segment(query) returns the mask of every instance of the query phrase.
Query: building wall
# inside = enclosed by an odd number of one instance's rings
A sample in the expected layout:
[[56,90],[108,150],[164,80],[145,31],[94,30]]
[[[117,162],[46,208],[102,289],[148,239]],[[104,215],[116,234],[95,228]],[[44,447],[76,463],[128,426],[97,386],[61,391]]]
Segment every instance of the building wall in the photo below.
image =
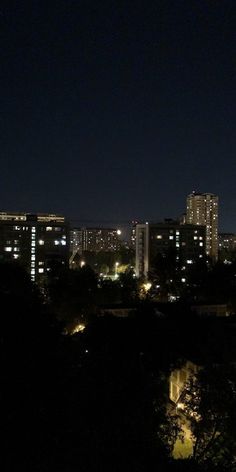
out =
[[181,395],[184,391],[186,384],[192,375],[196,374],[196,372],[200,369],[197,365],[190,361],[187,361],[182,367],[171,372],[169,384],[169,394],[170,400],[177,404],[178,404],[179,401],[181,397]]
[[190,264],[197,260],[205,255],[205,226],[183,225],[173,221],[168,223],[150,224],[140,224],[136,225],[136,273],[137,277],[147,277],[148,273],[155,264],[155,260],[158,254],[167,255],[169,251],[173,250],[176,256],[176,260],[180,262],[180,264]]
[[219,233],[218,239],[218,243],[219,251],[223,250],[231,252],[236,250],[236,234],[232,233]]
[[41,282],[52,268],[52,266],[59,265],[67,266],[69,255],[69,241],[68,226],[63,217],[58,215],[49,215],[51,214],[40,215],[9,213],[2,212],[0,215],[0,259],[3,261],[15,261],[22,265],[28,272],[31,276],[32,281]]
[[119,230],[112,228],[75,228],[70,232],[71,238],[71,252],[77,248],[79,248],[79,252],[87,251],[98,252],[102,251],[109,252],[116,252],[120,248]]
[[136,276],[139,277],[147,277],[147,275],[149,271],[149,227],[148,223],[144,224],[137,224],[136,227],[136,263],[135,261],[136,269]]
[[193,193],[187,196],[187,213],[186,222],[189,224],[200,225],[204,225],[206,228],[206,254],[217,260],[218,256],[218,196],[210,193]]

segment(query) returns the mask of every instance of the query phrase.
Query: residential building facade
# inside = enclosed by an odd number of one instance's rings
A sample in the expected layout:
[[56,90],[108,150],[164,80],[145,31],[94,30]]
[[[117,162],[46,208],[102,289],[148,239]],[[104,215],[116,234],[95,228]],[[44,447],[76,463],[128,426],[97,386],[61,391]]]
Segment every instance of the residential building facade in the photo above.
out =
[[202,225],[206,227],[206,254],[216,261],[218,257],[218,196],[211,193],[200,193],[192,192],[187,198],[187,208],[186,223],[196,225]]
[[168,222],[152,224],[147,223],[136,225],[136,276],[147,278],[149,273],[155,264],[155,260],[158,254],[165,255],[170,251],[174,251],[176,255],[176,259],[181,265],[190,264],[205,256],[205,236],[206,232],[204,226],[199,226],[184,224],[171,220],[168,220]]
[[78,251],[80,254],[84,251],[101,252],[99,251],[110,252],[115,252],[119,249],[120,245],[120,236],[121,232],[119,229],[109,228],[75,228],[71,230],[70,234],[71,248],[71,252]]
[[38,283],[42,282],[53,267],[68,266],[69,256],[69,234],[68,225],[63,216],[51,214],[38,214],[22,213],[0,212],[0,260],[5,261],[15,261],[25,268],[30,275],[32,281]]

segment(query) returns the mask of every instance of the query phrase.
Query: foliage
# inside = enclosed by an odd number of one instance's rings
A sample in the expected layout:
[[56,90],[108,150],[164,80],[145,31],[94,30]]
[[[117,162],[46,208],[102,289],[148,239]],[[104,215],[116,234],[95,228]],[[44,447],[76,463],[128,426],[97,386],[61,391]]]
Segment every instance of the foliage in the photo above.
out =
[[236,369],[235,365],[212,365],[200,370],[198,374],[189,380],[184,397],[185,412],[188,417],[194,440],[194,445],[193,458],[207,470],[214,466],[229,471],[236,469]]
[[94,306],[96,301],[97,287],[97,277],[94,271],[87,265],[86,265],[81,268],[73,270],[64,270],[59,277],[49,280],[48,286],[47,288],[51,305],[54,310],[59,316],[61,318],[69,321],[74,318],[78,318],[82,315],[86,315],[91,314],[94,310]]

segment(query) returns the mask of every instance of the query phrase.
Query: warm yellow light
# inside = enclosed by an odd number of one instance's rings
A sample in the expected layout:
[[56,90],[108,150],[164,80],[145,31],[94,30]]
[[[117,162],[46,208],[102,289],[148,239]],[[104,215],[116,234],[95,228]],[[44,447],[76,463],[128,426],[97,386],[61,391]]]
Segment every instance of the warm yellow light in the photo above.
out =
[[178,402],[177,404],[177,408],[180,409],[182,409],[183,411],[184,407],[184,403],[182,403]]
[[81,261],[80,264],[81,269],[85,264],[85,261]]
[[146,283],[145,284],[144,282],[143,287],[146,292],[149,291],[152,286],[153,285],[149,282]]
[[85,329],[85,325],[81,323],[77,324],[71,331],[71,334],[80,333],[78,332],[83,332]]

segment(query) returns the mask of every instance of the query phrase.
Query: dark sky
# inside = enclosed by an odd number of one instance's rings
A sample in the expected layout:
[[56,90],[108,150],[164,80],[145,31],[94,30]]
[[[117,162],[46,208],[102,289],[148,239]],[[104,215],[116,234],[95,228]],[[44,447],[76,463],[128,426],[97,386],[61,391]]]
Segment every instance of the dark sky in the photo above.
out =
[[1,35],[1,139],[0,210],[12,210],[42,212],[60,212],[79,220],[95,222],[125,222],[133,219],[159,220],[165,217],[175,217],[185,211],[185,198],[192,190],[217,193],[220,199],[220,229],[236,231],[236,128],[235,124],[236,98],[235,66],[236,62],[236,0],[158,0],[154,1],[104,0],[11,1],[7,0],[0,9]]

